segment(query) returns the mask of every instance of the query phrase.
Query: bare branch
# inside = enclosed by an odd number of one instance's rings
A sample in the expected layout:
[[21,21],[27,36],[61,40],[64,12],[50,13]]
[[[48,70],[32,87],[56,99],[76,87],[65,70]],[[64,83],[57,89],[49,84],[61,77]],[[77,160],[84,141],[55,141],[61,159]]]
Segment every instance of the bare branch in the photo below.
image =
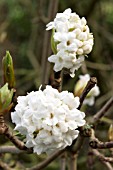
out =
[[4,118],[4,117],[1,112],[0,119],[0,134],[4,135],[17,147],[21,150],[33,151],[31,150],[33,149],[28,149],[24,144],[24,143],[17,138],[10,132],[9,128],[6,124]]
[[61,155],[60,160],[60,170],[66,170],[66,152],[65,152]]
[[31,168],[27,168],[27,170],[40,170],[44,168],[54,160],[59,156],[66,150],[64,149],[65,150],[60,150],[54,153],[42,162],[39,164]]
[[94,149],[104,149],[113,148],[113,141],[107,142],[103,142],[99,141],[99,139],[95,137],[95,132],[92,128],[92,132],[89,144],[91,148],[92,147]]
[[5,170],[11,170],[11,168],[5,163],[0,160],[0,169]]
[[93,122],[96,123],[98,122],[100,118],[102,118],[105,114],[110,108],[113,104],[113,97],[111,97],[108,101],[101,109],[101,110],[97,112],[94,116],[94,118]]
[[113,141],[107,142],[103,142],[99,141],[96,137],[93,141],[92,139],[89,144],[92,148],[97,149],[104,149],[113,148]]
[[78,108],[79,109],[80,109],[82,105],[85,98],[89,92],[95,85],[96,83],[97,85],[97,81],[96,77],[91,77],[86,86],[80,97],[80,104]]
[[77,170],[77,158],[78,154],[71,152],[69,152],[69,167],[68,165],[69,169],[70,170]]
[[109,162],[113,163],[113,158],[109,157],[106,157],[97,150],[96,149],[92,149],[92,151],[94,155],[98,156],[98,158],[102,161]]
[[[113,161],[113,158],[103,157],[105,156],[98,151],[99,150],[93,149],[92,151],[95,156],[104,164],[105,164],[108,169],[109,170],[113,170],[113,168],[111,164],[109,162],[112,162]],[[111,160],[112,160],[112,161],[111,161]]]
[[61,71],[57,72],[54,72],[54,79],[52,85],[52,87],[59,90],[60,92],[61,90],[61,82],[62,80],[61,75]]
[[14,146],[3,146],[1,147],[0,148],[0,154],[3,153],[13,153],[18,154],[22,152],[24,152],[20,150]]
[[91,148],[89,148],[87,160],[87,164],[88,170],[93,170],[94,168],[95,161],[94,160],[94,155]]
[[22,142],[17,138],[14,136],[13,135],[9,130],[8,126],[4,134],[13,144],[21,150],[26,150],[27,149],[23,142]]
[[[48,71],[49,67],[48,68],[49,64],[47,61],[48,56],[51,54],[51,50],[50,46],[51,48],[50,40],[50,36],[51,36],[50,32],[48,32],[46,31],[44,35],[43,47],[42,58],[41,65],[42,63],[42,69],[41,80],[42,88],[45,88],[45,84],[48,84],[48,73],[49,69]],[[52,20],[55,15],[57,11],[58,5],[59,0],[51,0],[49,1],[48,14],[48,19],[51,20]]]
[[77,139],[78,140],[74,140],[72,146],[71,146],[68,148],[72,151],[70,152],[76,153],[80,150],[85,138],[83,136],[79,135]]
[[101,70],[108,71],[113,69],[109,64],[97,63],[96,62],[94,63],[95,62],[86,61],[86,65],[89,69],[90,68],[97,70]]

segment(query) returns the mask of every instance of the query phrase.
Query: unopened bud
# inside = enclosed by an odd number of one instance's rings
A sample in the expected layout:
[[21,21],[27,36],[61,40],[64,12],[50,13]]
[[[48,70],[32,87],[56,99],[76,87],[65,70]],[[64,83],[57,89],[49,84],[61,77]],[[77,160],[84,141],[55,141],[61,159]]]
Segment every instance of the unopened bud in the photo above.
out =
[[53,28],[51,38],[51,47],[54,54],[58,53],[57,52],[57,44],[54,40],[53,35],[54,37],[54,32],[55,32]]
[[79,97],[83,91],[86,85],[86,83],[82,84],[84,83],[81,84],[80,80],[78,80],[75,86],[74,91],[74,95]]
[[113,141],[113,124],[111,124],[108,131],[108,137],[110,141]]
[[9,107],[11,103],[13,95],[14,90],[13,89],[9,90],[8,87],[8,83],[7,83],[1,88],[0,89],[0,113],[4,113],[5,110],[9,110]]
[[11,56],[9,52],[10,51],[6,51],[6,54],[3,58],[2,62],[4,77],[4,84],[7,83],[8,83],[8,85],[10,89],[13,88],[14,88],[15,84],[15,78],[14,74],[13,61]]

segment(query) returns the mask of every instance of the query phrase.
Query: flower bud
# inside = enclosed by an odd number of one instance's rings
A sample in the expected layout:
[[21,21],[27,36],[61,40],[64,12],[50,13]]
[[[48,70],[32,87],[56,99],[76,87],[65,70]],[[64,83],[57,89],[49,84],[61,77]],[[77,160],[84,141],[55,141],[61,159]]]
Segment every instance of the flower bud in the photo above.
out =
[[8,83],[7,83],[1,88],[0,89],[0,113],[2,113],[7,110],[9,110],[9,107],[11,103],[13,95],[14,90],[13,89],[9,90],[8,87]]
[[81,48],[80,47],[77,51],[77,55],[82,55],[83,53],[83,49]]
[[58,53],[57,52],[57,44],[54,40],[53,35],[54,37],[54,32],[55,32],[53,28],[51,38],[51,47],[54,54]]
[[85,83],[81,85],[81,81],[79,80],[78,80],[75,86],[74,91],[74,95],[80,97],[80,96],[84,89],[86,85],[86,83]]
[[87,33],[83,32],[82,32],[78,35],[78,39],[82,41],[86,41],[87,39]]
[[81,19],[81,23],[82,25],[86,25],[87,23],[86,19],[83,17]]
[[88,44],[84,46],[83,45],[83,49],[85,54],[89,54],[91,52],[92,48],[93,47],[89,44]]
[[13,88],[14,88],[15,84],[15,78],[14,74],[13,61],[11,56],[9,52],[10,51],[6,51],[6,54],[3,58],[2,63],[4,75],[4,84],[7,83],[8,83],[8,85],[10,89]]
[[[79,79],[76,84],[74,90],[74,95],[76,96],[80,96],[87,84],[90,79],[90,75],[88,74],[84,74],[86,75],[81,75],[80,74]],[[87,95],[85,99],[83,104],[86,105],[86,104],[92,106],[94,104],[95,98],[95,97],[99,95],[100,93],[100,92],[99,88],[96,84],[90,91]]]
[[108,137],[110,141],[113,141],[113,124],[111,124],[108,131]]

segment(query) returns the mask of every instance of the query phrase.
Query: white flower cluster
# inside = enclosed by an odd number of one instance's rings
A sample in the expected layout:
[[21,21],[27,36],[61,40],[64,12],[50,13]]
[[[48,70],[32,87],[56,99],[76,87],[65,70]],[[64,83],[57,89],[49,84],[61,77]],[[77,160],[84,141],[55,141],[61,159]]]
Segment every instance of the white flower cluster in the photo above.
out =
[[[81,75],[80,74],[79,79],[75,86],[74,92],[75,96],[79,96],[80,94],[83,90],[87,84],[87,83],[90,79],[90,75],[88,74],[84,74],[86,75]],[[85,99],[83,103],[84,104],[88,104],[86,105],[92,106],[94,104],[95,98],[95,97],[99,95],[100,93],[99,87],[96,85],[95,85],[88,94]]]
[[53,151],[57,149],[62,149],[69,145],[71,145],[73,140],[77,138],[79,131],[76,129],[80,126],[83,126],[85,123],[84,116],[85,118],[85,113],[78,110],[77,108],[79,105],[79,97],[74,97],[74,95],[73,94],[68,92],[69,91],[58,92],[58,90],[54,89],[50,86],[46,86],[46,89],[43,91],[39,89],[39,91],[29,93],[27,96],[19,96],[18,99],[18,103],[15,108],[15,111],[11,113],[12,122],[16,124],[15,130],[19,131],[22,134],[26,136],[26,145],[28,148],[33,147],[34,153],[35,151],[38,155],[44,152],[48,153]]
[[48,25],[47,23],[47,30],[53,29],[54,30],[53,35],[52,34],[55,44],[56,42],[56,47],[57,53],[53,55],[48,58],[49,61],[55,64],[54,66],[54,70],[57,72],[61,70],[64,68],[70,69],[71,74],[71,77],[74,77],[75,73],[74,75],[75,70],[78,70],[84,60],[84,56],[88,54],[92,51],[93,43],[93,37],[92,33],[90,33],[89,27],[88,27],[86,19],[83,17],[80,19],[79,15],[75,14],[77,13],[72,13],[70,8],[61,13],[57,13],[56,17],[52,23],[51,21]]

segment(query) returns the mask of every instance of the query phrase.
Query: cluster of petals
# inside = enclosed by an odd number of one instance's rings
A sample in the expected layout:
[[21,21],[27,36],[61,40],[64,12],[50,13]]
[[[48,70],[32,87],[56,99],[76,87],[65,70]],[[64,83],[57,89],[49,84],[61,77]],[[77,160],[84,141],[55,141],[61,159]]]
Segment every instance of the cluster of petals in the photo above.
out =
[[19,131],[21,134],[25,135],[25,144],[28,148],[32,147],[34,152],[38,154],[40,154],[44,152],[48,153],[53,151],[57,149],[62,149],[72,144],[72,141],[78,137],[79,132],[77,128],[84,125],[85,123],[84,116],[85,118],[85,113],[78,110],[77,108],[79,105],[79,97],[74,97],[74,95],[68,91],[58,92],[58,90],[54,89],[50,86],[46,86],[46,89],[42,91],[40,88],[39,91],[33,91],[25,96],[19,96],[17,100],[19,102],[18,103],[15,108],[15,111],[11,113],[12,122],[15,123],[15,130]]
[[[83,90],[87,84],[87,83],[90,79],[90,75],[88,74],[84,74],[86,75],[81,75],[80,74],[79,79],[75,86],[74,91],[75,96],[80,96],[80,94]],[[99,87],[95,84],[95,85],[88,94],[86,98],[83,103],[84,104],[88,104],[86,105],[92,106],[93,105],[95,101],[95,97],[99,95],[100,93]]]
[[75,73],[74,75],[75,70],[78,70],[84,60],[84,56],[88,54],[92,51],[93,43],[93,37],[92,33],[90,33],[89,27],[88,27],[86,19],[84,17],[80,18],[76,13],[72,13],[71,8],[67,9],[62,13],[57,13],[56,17],[55,17],[54,21],[51,22],[47,24],[47,30],[53,29],[54,30],[53,35],[52,34],[55,44],[56,42],[56,47],[57,53],[53,55],[52,55],[47,59],[51,62],[55,64],[54,67],[54,69],[56,72],[61,70],[64,68],[70,69],[71,74],[71,77],[74,77]]

